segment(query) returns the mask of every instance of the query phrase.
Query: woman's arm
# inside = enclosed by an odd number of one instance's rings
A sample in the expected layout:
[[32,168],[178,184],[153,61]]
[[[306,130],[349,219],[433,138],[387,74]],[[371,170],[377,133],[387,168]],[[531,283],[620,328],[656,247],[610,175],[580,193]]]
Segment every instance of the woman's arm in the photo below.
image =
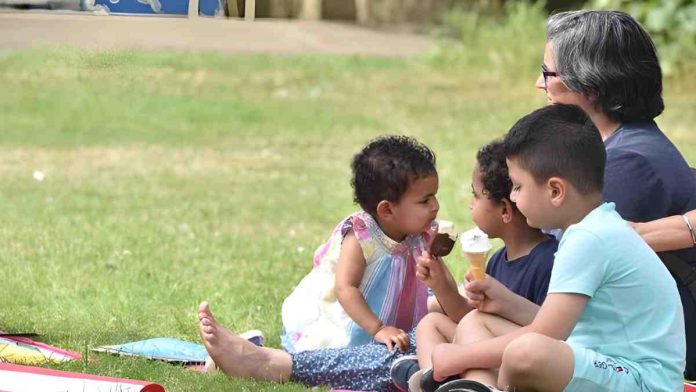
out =
[[694,239],[696,227],[696,210],[692,210],[682,216],[678,215],[668,217],[643,223],[631,223],[632,227],[639,233],[646,242],[654,251],[659,252],[689,248],[695,246]]

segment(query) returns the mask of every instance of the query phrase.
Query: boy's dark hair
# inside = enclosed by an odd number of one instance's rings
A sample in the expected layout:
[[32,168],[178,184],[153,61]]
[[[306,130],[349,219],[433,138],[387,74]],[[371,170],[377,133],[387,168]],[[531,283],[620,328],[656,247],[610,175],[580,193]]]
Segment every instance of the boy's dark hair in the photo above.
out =
[[512,189],[512,183],[509,177],[508,168],[506,164],[505,147],[502,139],[497,139],[492,141],[480,149],[477,153],[477,169],[482,173],[482,184],[486,195],[490,200],[497,201],[508,200],[515,207],[515,203],[511,202],[509,196]]
[[605,148],[599,132],[584,112],[576,106],[555,104],[536,110],[519,120],[510,130],[504,140],[506,157],[515,159],[522,168],[531,173],[539,184],[555,176],[564,178],[574,185],[578,192],[585,195],[602,191],[606,158]]
[[414,180],[424,177],[437,174],[435,166],[436,159],[434,153],[427,147],[413,138],[405,136],[389,136],[379,137],[370,141],[361,151],[354,156],[351,166],[353,174],[351,184],[354,190],[354,201],[360,205],[363,210],[374,215],[378,204],[383,200],[397,203]]

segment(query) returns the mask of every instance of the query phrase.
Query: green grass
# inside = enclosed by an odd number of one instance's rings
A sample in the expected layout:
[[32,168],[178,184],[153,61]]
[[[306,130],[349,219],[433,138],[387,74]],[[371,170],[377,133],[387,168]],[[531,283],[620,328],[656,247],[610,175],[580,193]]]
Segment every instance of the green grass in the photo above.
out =
[[[162,363],[87,353],[89,347],[167,335],[197,342],[195,311],[198,302],[207,298],[221,321],[234,330],[263,329],[271,346],[279,346],[281,301],[311,266],[311,255],[340,219],[356,209],[351,199],[349,160],[368,139],[383,133],[405,133],[416,137],[435,149],[441,180],[441,216],[466,229],[472,224],[468,213],[469,183],[476,149],[506,131],[518,117],[544,104],[544,95],[533,88],[538,57],[531,56],[510,64],[489,53],[468,54],[463,62],[445,50],[411,60],[346,57],[145,53],[128,51],[90,52],[69,48],[44,48],[0,53],[0,244],[2,293],[0,297],[0,330],[40,332],[46,342],[88,354],[89,360],[60,365],[61,369],[154,381],[173,391],[246,390],[251,391],[303,391],[305,387],[229,380],[220,375],[206,376]],[[692,163],[696,166],[696,140],[691,129],[696,120],[696,78],[689,72],[665,81],[666,112],[657,121]],[[455,253],[448,261],[460,277],[464,270],[463,257]],[[34,170],[42,170],[47,178],[41,183],[31,178]],[[501,67],[480,71],[493,60]]]

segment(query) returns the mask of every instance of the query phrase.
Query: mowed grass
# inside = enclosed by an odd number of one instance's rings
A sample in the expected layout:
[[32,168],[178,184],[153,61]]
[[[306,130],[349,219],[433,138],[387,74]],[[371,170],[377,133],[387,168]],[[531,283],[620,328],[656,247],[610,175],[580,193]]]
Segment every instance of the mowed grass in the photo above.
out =
[[[507,61],[495,70],[481,68],[480,62],[450,61],[440,52],[409,60],[348,57],[146,53],[129,51],[90,52],[69,48],[46,48],[0,53],[0,262],[0,329],[13,332],[39,332],[45,342],[84,353],[85,360],[52,367],[81,372],[147,380],[162,384],[170,391],[304,391],[306,387],[225,379],[223,375],[203,375],[163,363],[90,353],[90,347],[161,336],[198,341],[196,310],[199,301],[209,299],[218,318],[232,330],[263,329],[271,346],[279,347],[281,302],[311,267],[312,251],[326,239],[337,222],[357,208],[352,202],[349,163],[352,155],[371,138],[384,133],[406,133],[428,144],[438,155],[440,214],[464,230],[472,225],[468,210],[470,176],[478,147],[503,134],[518,118],[545,103],[544,94],[533,88],[544,35],[541,31],[538,56]],[[696,120],[696,78],[691,71],[666,79],[665,94],[667,110],[657,121],[695,167],[696,141],[692,128]],[[465,261],[457,251],[447,260],[459,277],[465,272]],[[46,175],[40,183],[31,176],[37,169]],[[492,54],[480,53],[482,62]]]

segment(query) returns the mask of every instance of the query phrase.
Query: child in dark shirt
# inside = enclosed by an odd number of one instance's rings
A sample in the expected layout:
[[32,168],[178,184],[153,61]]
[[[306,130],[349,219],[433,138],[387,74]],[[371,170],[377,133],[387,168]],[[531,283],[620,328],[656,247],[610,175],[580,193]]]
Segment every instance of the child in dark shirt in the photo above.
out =
[[[492,256],[487,265],[488,280],[500,290],[509,290],[515,294],[521,308],[537,308],[545,299],[558,241],[529,226],[526,218],[508,198],[513,186],[508,175],[502,141],[496,140],[483,147],[477,154],[477,165],[472,176],[472,198],[470,206],[473,221],[491,238],[501,238],[505,245]],[[416,331],[417,355],[420,369],[430,369],[432,349],[438,344],[452,342],[458,334],[467,334],[454,320],[458,320],[475,308],[496,314],[496,309],[489,308],[489,303],[476,301],[474,293],[465,293],[462,297],[453,286],[453,280],[449,278],[440,261],[425,253],[419,260],[419,277],[435,292],[444,313],[431,312],[419,324]],[[417,386],[421,373],[411,366],[410,374],[398,381],[395,376],[394,383],[403,388],[405,377],[410,385]]]

